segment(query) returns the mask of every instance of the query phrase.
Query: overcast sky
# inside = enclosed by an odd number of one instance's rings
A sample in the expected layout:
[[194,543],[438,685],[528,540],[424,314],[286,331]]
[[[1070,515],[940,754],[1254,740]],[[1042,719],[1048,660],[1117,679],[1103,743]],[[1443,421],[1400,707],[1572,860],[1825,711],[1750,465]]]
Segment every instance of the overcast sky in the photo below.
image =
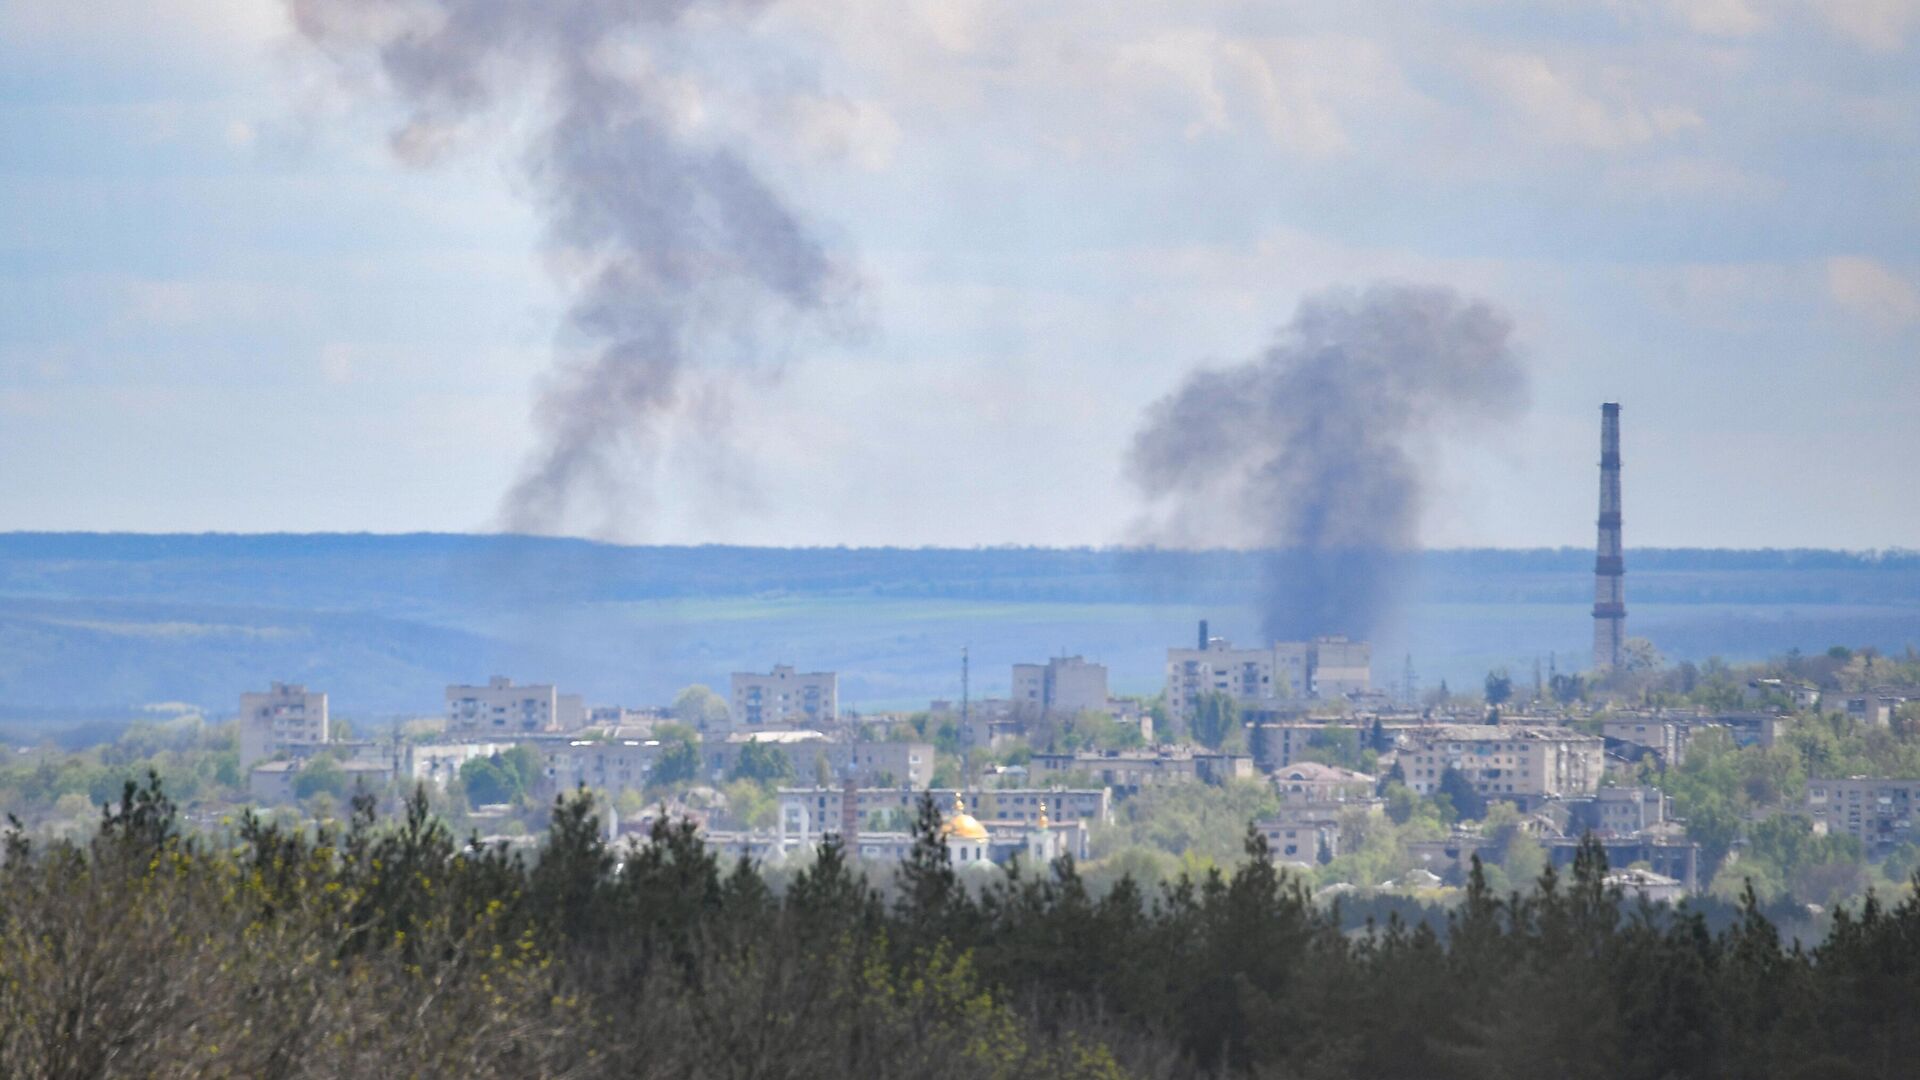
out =
[[[840,331],[767,335],[751,364],[729,361],[730,428],[676,428],[659,460],[638,462],[623,507],[585,508],[552,529],[641,541],[779,544],[1102,544],[1126,541],[1142,510],[1123,461],[1144,409],[1194,368],[1258,353],[1306,293],[1385,278],[1447,284],[1505,308],[1533,374],[1532,408],[1514,426],[1443,457],[1422,534],[1428,545],[1591,545],[1599,402],[1623,401],[1628,544],[1920,548],[1920,0],[1051,4],[950,0],[783,0],[752,20],[698,19],[644,61],[669,79],[676,125],[746,152],[860,283]],[[487,530],[533,447],[532,402],[553,364],[565,303],[529,197],[523,137],[541,107],[531,99],[471,127],[432,168],[403,166],[387,149],[395,114],[294,43],[284,9],[266,0],[0,0],[0,530]]]

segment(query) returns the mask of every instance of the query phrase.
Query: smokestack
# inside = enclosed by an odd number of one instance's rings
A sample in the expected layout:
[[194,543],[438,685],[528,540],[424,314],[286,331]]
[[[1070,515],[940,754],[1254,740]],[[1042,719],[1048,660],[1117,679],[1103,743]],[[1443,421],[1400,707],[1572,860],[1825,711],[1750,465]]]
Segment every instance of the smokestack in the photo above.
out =
[[1625,636],[1624,569],[1622,534],[1621,462],[1619,434],[1620,404],[1606,402],[1602,407],[1601,463],[1597,548],[1595,571],[1594,638],[1594,667],[1601,672],[1620,667]]
[[849,858],[855,860],[859,859],[859,818],[857,772],[851,761],[843,779],[841,837]]
[[1198,648],[1203,651],[1207,649],[1210,642],[1208,621],[1204,619],[1199,621],[1198,630]]

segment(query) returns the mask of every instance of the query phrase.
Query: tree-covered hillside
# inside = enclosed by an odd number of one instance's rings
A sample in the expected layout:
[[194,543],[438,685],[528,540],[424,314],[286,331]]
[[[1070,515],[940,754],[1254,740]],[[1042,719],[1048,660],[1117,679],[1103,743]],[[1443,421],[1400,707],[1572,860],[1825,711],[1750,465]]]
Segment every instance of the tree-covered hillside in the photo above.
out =
[[[972,649],[977,693],[1005,692],[1008,664],[1069,651],[1108,663],[1117,689],[1145,693],[1157,687],[1166,646],[1191,640],[1197,618],[1242,641],[1257,637],[1258,554],[1084,549],[800,549],[624,547],[569,539],[479,536],[0,534],[0,731],[59,725],[53,711],[179,701],[224,711],[240,691],[278,678],[326,688],[342,716],[436,712],[441,685],[499,674],[559,682],[599,702],[657,702],[689,682],[723,683],[728,672],[786,663],[841,671],[843,701],[855,708],[904,706],[958,693],[958,651]],[[1920,639],[1920,557],[1903,553],[1630,551],[1628,586],[1633,632],[1653,638],[1669,658],[1752,658],[1843,641],[1895,650]],[[1425,684],[1474,682],[1492,667],[1526,668],[1535,658],[1577,668],[1589,647],[1590,554],[1568,550],[1427,552],[1409,556],[1407,604],[1377,639],[1376,676],[1394,680],[1410,654]]]

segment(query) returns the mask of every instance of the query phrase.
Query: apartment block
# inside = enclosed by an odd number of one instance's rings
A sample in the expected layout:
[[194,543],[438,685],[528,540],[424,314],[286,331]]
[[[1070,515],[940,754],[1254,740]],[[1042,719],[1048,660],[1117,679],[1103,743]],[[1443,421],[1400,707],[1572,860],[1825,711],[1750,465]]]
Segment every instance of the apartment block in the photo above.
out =
[[1681,721],[1650,716],[1628,716],[1604,721],[1601,735],[1626,756],[1637,759],[1642,753],[1653,753],[1666,767],[1682,764],[1692,728]]
[[1378,783],[1375,777],[1355,770],[1313,762],[1302,762],[1275,772],[1270,779],[1284,804],[1335,804],[1372,800]]
[[240,769],[249,770],[256,763],[284,753],[298,754],[327,743],[330,736],[327,695],[322,692],[309,692],[303,685],[274,682],[266,693],[244,692],[239,699],[240,748]]
[[1808,780],[1804,805],[1817,830],[1836,835],[1850,835],[1860,840],[1869,851],[1884,851],[1914,836],[1914,808],[1920,801],[1920,781],[1853,776],[1845,778],[1812,778]]
[[1328,732],[1330,725],[1324,722],[1298,721],[1260,721],[1253,725],[1249,742],[1256,764],[1260,769],[1271,773],[1294,765],[1305,760],[1304,756],[1316,738]]
[[1276,648],[1236,649],[1226,638],[1210,638],[1202,648],[1174,648],[1167,651],[1166,698],[1169,709],[1190,716],[1202,698],[1214,693],[1223,693],[1245,704],[1305,697],[1307,682],[1306,655]]
[[1269,819],[1256,822],[1255,827],[1266,840],[1271,856],[1277,862],[1315,863],[1323,852],[1330,859],[1340,855],[1340,824],[1333,813],[1322,813],[1312,818]]
[[1089,662],[1078,656],[1052,658],[1044,664],[1014,664],[1012,670],[1012,700],[1014,709],[1027,718],[1055,715],[1072,716],[1080,713],[1106,710],[1109,701],[1108,670],[1104,665]]
[[1613,786],[1600,788],[1591,799],[1574,800],[1567,803],[1570,813],[1569,830],[1575,837],[1589,831],[1602,836],[1631,836],[1664,824],[1667,820],[1667,799],[1659,789],[1651,786]]
[[447,732],[454,735],[471,734],[495,736],[504,734],[571,731],[579,727],[584,715],[583,703],[577,695],[561,695],[553,684],[516,685],[509,677],[493,676],[485,686],[450,685],[445,690]]
[[661,752],[661,744],[655,740],[619,740],[593,741],[577,740],[563,743],[546,743],[535,747],[542,754],[547,795],[569,791],[583,785],[616,796],[625,791],[644,789]]
[[730,775],[748,743],[761,743],[786,757],[791,775],[796,782],[815,782],[823,773],[835,783],[844,783],[850,772],[856,784],[921,790],[931,783],[935,753],[933,744],[916,742],[838,742],[812,731],[762,731],[749,733],[737,732],[722,739],[711,739],[701,743],[700,752],[709,777],[718,781]]
[[1169,707],[1185,715],[1191,713],[1201,698],[1216,692],[1228,695],[1246,707],[1288,700],[1335,699],[1351,693],[1365,693],[1371,689],[1371,644],[1331,635],[1308,642],[1284,642],[1257,649],[1237,649],[1225,638],[1208,638],[1196,648],[1172,648],[1167,651],[1166,696]]
[[[942,815],[952,812],[956,795],[963,795],[967,809],[983,822],[1037,823],[1043,808],[1051,822],[1080,821],[1091,825],[1111,821],[1112,795],[1105,789],[1028,788],[916,790],[862,787],[856,791],[858,819],[865,824],[876,813],[891,817],[896,810],[910,818],[917,813],[922,794],[931,794]],[[805,805],[811,821],[829,823],[828,827],[838,829],[846,790],[841,787],[797,786],[778,790],[782,804]]]
[[1363,694],[1371,691],[1371,644],[1336,635],[1317,638],[1306,645],[1308,670],[1308,696],[1320,700],[1336,700],[1351,694]]
[[1408,786],[1421,796],[1435,793],[1447,768],[1459,771],[1483,796],[1528,805],[1543,799],[1591,796],[1598,792],[1604,772],[1604,740],[1565,728],[1542,726],[1511,727],[1502,725],[1439,725],[1432,727],[1403,729],[1400,736],[1404,746],[1400,759]]
[[837,674],[832,672],[800,673],[789,665],[776,665],[769,674],[735,673],[731,675],[731,725],[746,728],[808,726],[817,727],[831,724],[838,718]]
[[1887,728],[1901,706],[1905,705],[1909,699],[1904,694],[1883,690],[1841,694],[1835,704],[1836,710],[1845,714],[1848,718],[1868,726]]
[[1235,779],[1250,779],[1255,775],[1252,758],[1246,755],[1202,751],[1184,747],[1151,750],[1091,750],[1074,753],[1033,754],[1028,768],[1041,779],[1063,778],[1077,773],[1088,776],[1096,783],[1130,795],[1145,786],[1185,783],[1205,783],[1220,784]]

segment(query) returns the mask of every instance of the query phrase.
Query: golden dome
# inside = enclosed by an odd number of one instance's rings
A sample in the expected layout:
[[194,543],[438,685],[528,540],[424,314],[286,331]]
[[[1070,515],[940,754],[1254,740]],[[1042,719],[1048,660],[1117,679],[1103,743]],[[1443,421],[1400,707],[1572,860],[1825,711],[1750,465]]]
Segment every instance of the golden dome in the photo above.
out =
[[985,841],[989,839],[989,834],[983,825],[975,818],[966,812],[963,795],[956,793],[953,815],[943,824],[940,831],[942,836],[969,841]]

